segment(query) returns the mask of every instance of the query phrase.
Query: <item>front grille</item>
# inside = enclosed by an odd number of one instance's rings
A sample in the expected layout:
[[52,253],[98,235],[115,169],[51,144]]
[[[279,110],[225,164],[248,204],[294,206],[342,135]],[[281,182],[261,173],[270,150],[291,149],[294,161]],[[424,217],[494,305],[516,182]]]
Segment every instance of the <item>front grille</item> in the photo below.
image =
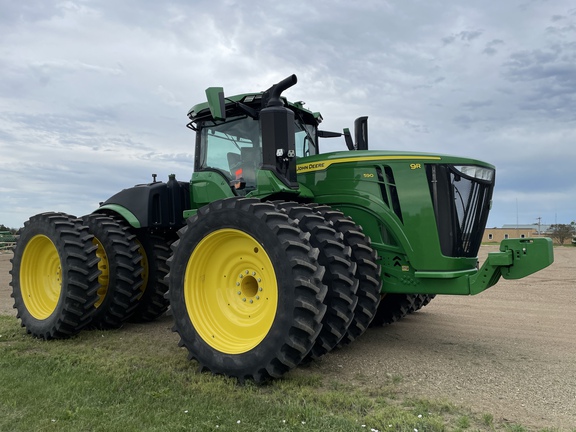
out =
[[385,204],[392,209],[401,222],[403,222],[403,217],[393,172],[390,166],[375,166],[379,182],[382,199]]
[[459,171],[453,165],[427,165],[427,172],[436,219],[442,255],[453,257],[476,257],[480,246],[488,215],[494,184],[494,174],[489,181],[468,176]]

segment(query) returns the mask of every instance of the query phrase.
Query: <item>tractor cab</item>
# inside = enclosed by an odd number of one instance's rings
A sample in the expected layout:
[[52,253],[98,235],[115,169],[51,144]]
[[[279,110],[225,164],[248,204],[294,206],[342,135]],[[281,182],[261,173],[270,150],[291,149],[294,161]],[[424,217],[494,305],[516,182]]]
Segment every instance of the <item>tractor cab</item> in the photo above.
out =
[[187,126],[196,132],[195,171],[203,180],[207,172],[223,177],[236,195],[243,196],[258,189],[258,171],[263,170],[271,171],[287,188],[298,189],[295,177],[295,158],[318,155],[318,126],[322,120],[321,115],[305,109],[302,102],[291,103],[280,97],[281,87],[287,88],[295,83],[295,78],[289,77],[289,82],[284,81],[261,93],[239,95],[224,98],[222,88],[210,88],[206,90],[208,102],[194,106],[188,114],[191,121]]
[[[212,120],[199,122],[195,125],[197,132],[195,167],[195,172],[210,171],[216,171],[226,178],[239,194],[243,195],[256,189],[256,173],[262,167],[263,159],[262,140],[260,122],[246,115],[238,115],[221,121]],[[307,123],[301,117],[294,120],[294,132],[295,152],[296,158],[318,154],[317,135],[317,126],[312,123]]]

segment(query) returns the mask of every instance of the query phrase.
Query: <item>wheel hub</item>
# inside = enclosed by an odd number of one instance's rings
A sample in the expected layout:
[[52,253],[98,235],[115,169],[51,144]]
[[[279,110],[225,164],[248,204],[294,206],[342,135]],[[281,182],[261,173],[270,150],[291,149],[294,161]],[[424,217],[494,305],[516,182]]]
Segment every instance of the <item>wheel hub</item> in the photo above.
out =
[[236,286],[240,288],[236,293],[241,296],[243,302],[248,301],[251,305],[255,301],[259,301],[260,297],[259,293],[263,292],[263,288],[260,284],[262,280],[258,275],[257,271],[251,271],[249,268],[242,273],[240,273],[236,282]]

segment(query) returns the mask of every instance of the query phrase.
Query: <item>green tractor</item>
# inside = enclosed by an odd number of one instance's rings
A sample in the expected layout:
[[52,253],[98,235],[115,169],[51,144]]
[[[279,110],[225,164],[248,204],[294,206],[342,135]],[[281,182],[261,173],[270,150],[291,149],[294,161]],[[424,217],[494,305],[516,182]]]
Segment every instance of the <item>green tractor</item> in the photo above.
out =
[[[222,88],[207,88],[207,101],[190,109],[188,127],[196,133],[194,172],[190,182],[177,181],[172,174],[167,182],[156,181],[123,190],[105,201],[92,214],[79,218],[58,212],[35,215],[25,225],[14,251],[12,277],[13,299],[23,327],[34,336],[46,339],[68,337],[85,328],[118,328],[125,320],[152,321],[170,309],[181,344],[205,371],[260,382],[279,377],[291,369],[355,340],[371,325],[388,324],[427,304],[437,294],[472,295],[491,287],[502,277],[517,280],[553,263],[552,242],[548,239],[504,239],[499,252],[491,253],[479,269],[477,255],[490,208],[495,176],[494,166],[477,160],[436,154],[368,150],[366,116],[355,121],[354,139],[347,128],[341,133],[320,130],[321,114],[306,110],[301,102],[291,103],[280,95],[298,81],[294,74],[263,92],[224,97]],[[319,139],[343,136],[349,150],[319,154]]]

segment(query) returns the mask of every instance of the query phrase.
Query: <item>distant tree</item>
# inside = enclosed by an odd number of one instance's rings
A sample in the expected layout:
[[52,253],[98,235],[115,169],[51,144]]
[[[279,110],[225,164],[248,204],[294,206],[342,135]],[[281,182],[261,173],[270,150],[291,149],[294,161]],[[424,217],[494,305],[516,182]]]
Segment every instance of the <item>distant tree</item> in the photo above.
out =
[[0,231],[7,231],[11,233],[12,234],[16,234],[17,232],[17,230],[13,228],[6,227],[4,224],[0,224]]
[[565,240],[570,239],[576,231],[574,225],[568,224],[555,224],[550,226],[550,236],[561,244],[564,244]]

